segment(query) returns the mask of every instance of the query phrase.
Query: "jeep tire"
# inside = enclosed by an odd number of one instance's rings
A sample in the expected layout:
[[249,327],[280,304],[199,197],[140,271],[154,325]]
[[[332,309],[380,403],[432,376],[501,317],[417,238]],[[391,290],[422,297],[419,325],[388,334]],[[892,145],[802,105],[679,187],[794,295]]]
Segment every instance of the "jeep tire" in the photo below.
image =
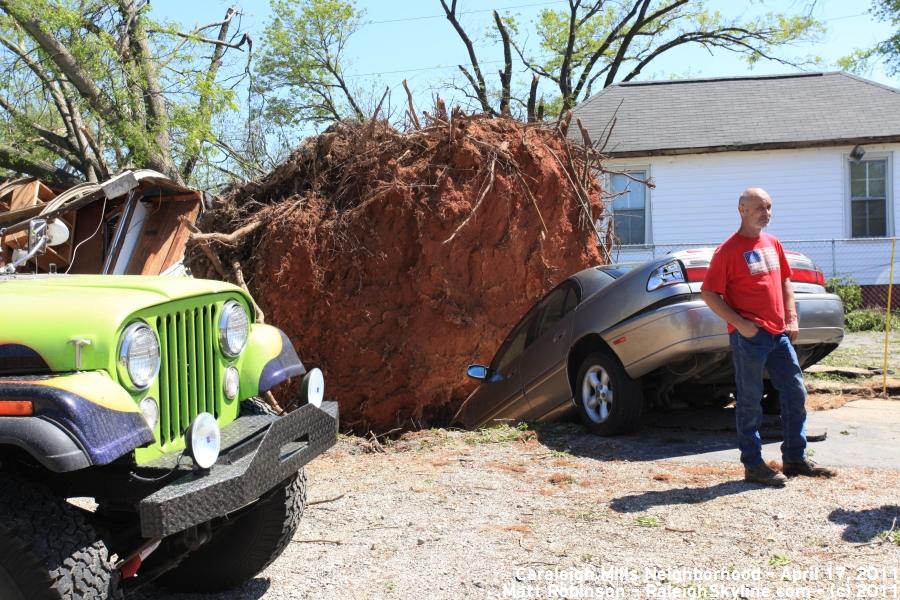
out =
[[79,510],[40,487],[4,476],[0,476],[0,597],[4,600],[56,600],[74,598],[101,600],[118,597],[118,573],[114,571],[107,548]]
[[248,581],[271,564],[285,549],[296,531],[306,504],[306,482],[305,471],[301,470],[233,520],[214,531],[212,538],[208,543],[188,555],[174,568],[164,573],[153,582],[158,586],[173,591],[198,592],[212,592],[228,590]]

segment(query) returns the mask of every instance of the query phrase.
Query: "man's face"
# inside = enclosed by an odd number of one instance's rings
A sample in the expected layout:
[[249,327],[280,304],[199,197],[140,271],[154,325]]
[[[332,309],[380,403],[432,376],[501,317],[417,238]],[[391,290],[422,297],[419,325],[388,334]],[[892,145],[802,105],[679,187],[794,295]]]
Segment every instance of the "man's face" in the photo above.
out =
[[763,229],[768,225],[771,219],[772,202],[768,195],[755,195],[748,198],[739,205],[739,210],[743,224],[747,225],[753,228]]

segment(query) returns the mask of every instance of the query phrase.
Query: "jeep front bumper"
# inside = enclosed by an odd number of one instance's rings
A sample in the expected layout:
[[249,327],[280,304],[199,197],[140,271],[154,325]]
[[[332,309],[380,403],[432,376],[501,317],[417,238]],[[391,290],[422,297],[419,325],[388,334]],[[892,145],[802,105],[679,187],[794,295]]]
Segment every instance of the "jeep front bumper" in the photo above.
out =
[[164,537],[227,514],[248,505],[293,475],[308,462],[335,444],[338,425],[338,408],[336,402],[323,402],[321,409],[308,404],[282,417],[267,415],[241,417],[222,429],[222,452],[216,464],[209,470],[192,470],[139,502],[141,532],[146,539]]

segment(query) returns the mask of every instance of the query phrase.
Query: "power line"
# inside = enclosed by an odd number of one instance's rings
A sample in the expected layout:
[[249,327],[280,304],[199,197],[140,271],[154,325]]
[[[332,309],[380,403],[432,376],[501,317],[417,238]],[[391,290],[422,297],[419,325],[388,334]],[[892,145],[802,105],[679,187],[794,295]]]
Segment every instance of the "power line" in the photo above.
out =
[[[390,71],[366,73],[362,74],[350,74],[346,75],[347,78],[360,77],[365,77],[403,73],[436,70],[458,67],[458,63],[454,64],[439,65],[427,67],[404,69]],[[479,61],[479,65],[487,65],[500,63],[504,63],[504,60],[498,59],[499,60],[483,61]]]
[[869,14],[868,12],[864,12],[860,13],[836,17],[834,17],[827,19],[823,19],[823,22],[828,22],[846,19],[853,18]]
[[[458,15],[482,13],[497,11],[540,6],[546,6],[563,3],[567,0],[550,0],[550,1],[501,7],[493,9],[485,9],[466,11],[462,11],[456,14]],[[440,14],[438,15],[430,15],[424,16],[393,19],[377,21],[369,21],[364,23],[364,25],[372,25],[425,20],[439,18],[446,18],[446,14]]]

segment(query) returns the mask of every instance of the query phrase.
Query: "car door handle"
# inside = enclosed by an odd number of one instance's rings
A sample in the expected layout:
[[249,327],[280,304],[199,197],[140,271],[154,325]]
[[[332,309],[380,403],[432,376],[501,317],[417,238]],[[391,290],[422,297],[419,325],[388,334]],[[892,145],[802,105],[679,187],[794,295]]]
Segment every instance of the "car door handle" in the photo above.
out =
[[559,341],[564,337],[564,334],[565,333],[561,332],[554,336],[552,341],[555,343]]

